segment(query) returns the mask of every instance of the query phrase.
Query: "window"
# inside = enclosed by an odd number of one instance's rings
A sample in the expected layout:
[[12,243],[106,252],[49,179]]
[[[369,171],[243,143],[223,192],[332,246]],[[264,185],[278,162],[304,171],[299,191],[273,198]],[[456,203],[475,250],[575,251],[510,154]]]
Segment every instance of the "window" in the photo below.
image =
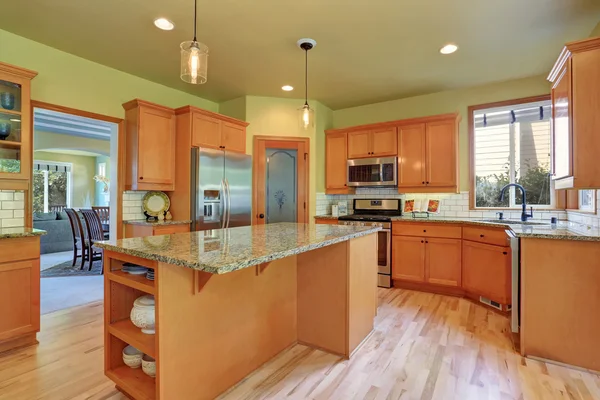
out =
[[595,212],[595,190],[579,190],[578,199],[578,209],[582,211],[590,211]]
[[33,212],[47,212],[71,206],[71,174],[72,164],[42,161],[34,161],[33,188]]
[[489,208],[491,207],[516,208],[522,205],[522,193],[513,187],[506,190],[503,201],[500,201],[501,188],[510,183],[523,185],[527,195],[527,204],[539,208],[548,208],[554,206],[554,193],[552,181],[550,177],[551,156],[551,103],[548,95],[540,98],[525,99],[516,101],[471,107],[469,108],[472,140],[472,159],[471,172],[474,176],[474,185],[471,189],[475,207]]

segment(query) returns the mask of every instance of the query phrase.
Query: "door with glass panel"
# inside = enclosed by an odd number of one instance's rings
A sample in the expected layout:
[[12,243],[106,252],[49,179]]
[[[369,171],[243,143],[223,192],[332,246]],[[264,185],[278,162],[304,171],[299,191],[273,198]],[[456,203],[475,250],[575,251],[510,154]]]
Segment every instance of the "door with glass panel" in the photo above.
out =
[[254,214],[256,224],[289,222],[308,223],[308,158],[309,138],[262,137],[257,135],[254,140],[254,173],[255,189]]

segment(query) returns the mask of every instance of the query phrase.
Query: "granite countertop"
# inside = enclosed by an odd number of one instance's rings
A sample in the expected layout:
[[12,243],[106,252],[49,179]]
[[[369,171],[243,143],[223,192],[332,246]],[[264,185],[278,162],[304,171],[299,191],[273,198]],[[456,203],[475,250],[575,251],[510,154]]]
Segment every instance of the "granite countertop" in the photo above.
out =
[[176,225],[180,225],[189,224],[193,221],[189,220],[169,220],[157,221],[135,220],[123,220],[123,224],[135,225],[150,226],[159,226]]
[[[392,217],[391,221],[398,222],[433,223],[463,224],[477,226],[503,228],[510,230],[518,237],[523,238],[537,238],[567,240],[592,241],[600,241],[600,229],[591,227],[592,226],[566,221],[560,221],[554,226],[547,221],[535,220],[531,220],[523,224],[508,223],[497,221],[493,222],[487,221],[483,218],[442,217],[433,215],[428,218],[413,218],[412,215],[405,215],[400,217]],[[325,218],[336,219],[337,217],[320,215],[314,218]]]
[[326,219],[337,220],[338,218],[337,216],[327,215],[318,215],[313,218],[318,219]]
[[221,274],[234,271],[324,247],[377,232],[381,228],[331,225],[279,223],[186,233],[97,242],[96,246],[107,250],[212,273]]
[[12,227],[10,228],[0,228],[0,239],[18,238],[39,236],[46,235],[46,231],[33,228],[21,227]]

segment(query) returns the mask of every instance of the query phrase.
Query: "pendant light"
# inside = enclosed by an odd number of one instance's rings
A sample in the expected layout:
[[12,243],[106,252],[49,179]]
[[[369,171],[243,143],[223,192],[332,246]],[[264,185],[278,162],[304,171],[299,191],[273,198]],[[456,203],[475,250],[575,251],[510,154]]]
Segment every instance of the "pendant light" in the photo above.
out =
[[299,109],[299,120],[300,128],[306,130],[314,126],[314,110],[309,106],[308,101],[308,66],[307,55],[309,50],[316,46],[316,41],[312,39],[306,38],[298,40],[297,44],[301,49],[305,51],[305,102],[302,108]]
[[208,47],[202,43],[198,42],[196,37],[197,23],[197,0],[194,0],[195,5],[194,10],[194,36],[192,41],[186,41],[181,43],[181,68],[180,76],[183,81],[193,84],[204,84],[207,80]]

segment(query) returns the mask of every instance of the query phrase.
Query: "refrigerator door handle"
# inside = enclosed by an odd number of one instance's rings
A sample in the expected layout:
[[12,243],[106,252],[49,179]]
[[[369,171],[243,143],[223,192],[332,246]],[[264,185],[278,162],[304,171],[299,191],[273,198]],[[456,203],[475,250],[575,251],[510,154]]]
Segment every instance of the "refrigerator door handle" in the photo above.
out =
[[221,224],[221,229],[224,229],[226,226],[228,215],[227,209],[226,194],[225,181],[223,180],[221,181],[220,190],[220,201],[221,215],[220,215],[222,219]]
[[225,187],[227,194],[226,198],[227,202],[227,221],[226,228],[229,228],[231,212],[231,193],[229,183],[226,177],[225,180]]

